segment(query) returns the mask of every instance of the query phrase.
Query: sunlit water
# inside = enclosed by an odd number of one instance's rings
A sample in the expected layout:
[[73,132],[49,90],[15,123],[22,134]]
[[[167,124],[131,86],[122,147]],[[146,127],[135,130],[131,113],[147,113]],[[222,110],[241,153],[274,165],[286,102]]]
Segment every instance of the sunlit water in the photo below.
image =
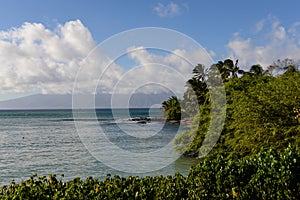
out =
[[[52,174],[65,174],[65,180],[69,180],[76,177],[80,177],[84,179],[89,176],[92,176],[100,179],[105,177],[108,173],[126,176],[131,175],[136,175],[140,176],[164,174],[165,175],[171,175],[178,171],[186,176],[191,165],[197,163],[195,159],[181,158],[159,170],[141,174],[127,173],[110,168],[92,156],[82,142],[76,130],[71,110],[36,110],[34,111],[0,111],[0,185],[7,184],[13,179],[17,181],[27,178],[36,173],[40,176]],[[163,147],[173,139],[178,129],[179,125],[165,124],[161,121],[158,121],[145,124],[138,124],[135,122],[128,121],[127,110],[115,110],[113,117],[111,110],[102,109],[96,111],[98,125],[104,130],[106,135],[113,144],[117,145],[125,150],[133,152],[149,152]],[[95,128],[95,121],[90,118],[91,111],[80,111],[83,113],[81,123],[85,125],[87,135],[92,135]],[[129,117],[145,117],[149,116],[149,109],[131,109]],[[161,117],[161,110],[157,109],[151,109],[150,117]],[[119,160],[120,166],[125,160]],[[135,140],[139,133],[141,137]],[[96,140],[90,136],[89,140]],[[126,134],[125,131],[131,135]]]

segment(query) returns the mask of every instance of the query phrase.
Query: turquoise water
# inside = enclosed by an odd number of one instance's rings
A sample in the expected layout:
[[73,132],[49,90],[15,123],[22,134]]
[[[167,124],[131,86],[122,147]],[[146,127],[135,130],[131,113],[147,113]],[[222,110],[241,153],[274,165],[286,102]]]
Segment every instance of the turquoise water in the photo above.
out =
[[[6,184],[13,179],[17,181],[27,178],[36,172],[39,176],[51,174],[64,174],[66,180],[78,177],[85,178],[89,176],[100,178],[104,178],[107,173],[116,174],[125,176],[130,175],[137,175],[141,176],[162,174],[165,175],[173,174],[177,171],[183,174],[187,174],[191,165],[197,162],[193,159],[179,158],[167,166],[157,170],[145,173],[128,173],[109,167],[99,159],[91,155],[90,151],[86,148],[77,132],[73,117],[72,110],[27,110],[25,111],[0,111],[0,185]],[[155,121],[145,124],[138,124],[127,119],[130,117],[161,117],[161,109],[130,109],[130,115],[127,114],[128,110],[122,109],[112,111],[108,109],[96,110],[96,120],[92,117],[94,111],[90,110],[85,110],[79,111],[81,116],[76,118],[84,128],[85,134],[90,137],[85,138],[85,143],[98,141],[100,139],[93,136],[97,128],[101,127],[101,129],[110,142],[124,150],[136,153],[150,152],[163,147],[171,141],[174,137],[180,125],[166,124],[162,121]],[[120,166],[129,159],[125,157],[118,160]],[[159,166],[162,163],[155,163],[155,160],[145,160],[149,163]],[[107,154],[114,154],[114,152],[107,152]]]

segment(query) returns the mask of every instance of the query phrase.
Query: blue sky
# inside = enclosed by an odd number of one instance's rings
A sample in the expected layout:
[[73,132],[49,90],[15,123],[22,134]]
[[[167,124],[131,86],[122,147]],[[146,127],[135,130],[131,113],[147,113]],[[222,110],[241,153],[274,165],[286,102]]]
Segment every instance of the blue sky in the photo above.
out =
[[[234,0],[230,1],[213,0],[209,1],[190,1],[186,0],[160,1],[132,0],[124,1],[108,0],[102,1],[90,0],[86,1],[80,0],[76,1],[72,0],[29,0],[25,1],[9,0],[0,0],[0,30],[2,34],[1,40],[6,41],[10,40],[12,36],[3,36],[11,30],[21,29],[25,22],[32,24],[42,24],[44,28],[55,34],[59,28],[69,22],[80,20],[74,25],[86,30],[95,44],[99,43],[113,35],[129,29],[145,27],[160,27],[172,29],[181,32],[194,39],[209,51],[215,61],[226,58],[241,59],[241,68],[246,68],[250,65],[259,62],[265,67],[276,59],[288,57],[298,60],[300,41],[300,16],[299,12],[300,2],[296,0],[276,1],[259,0],[247,1]],[[42,82],[35,79],[22,80],[22,75],[18,75],[20,82],[14,82],[7,80],[5,88],[0,89],[0,100],[15,96],[17,94],[27,94],[42,91],[46,93],[54,93],[45,87],[34,87],[33,81]],[[1,70],[0,75],[8,77],[7,70]],[[24,84],[30,82],[30,90],[26,90]],[[18,84],[22,84],[24,87],[16,88]],[[28,30],[34,26],[28,26],[24,27]],[[47,55],[42,59],[47,60]],[[62,90],[56,93],[63,93]]]
[[[181,32],[193,38],[205,47],[215,51],[219,54],[225,54],[224,47],[233,36],[234,32],[241,32],[244,37],[252,37],[256,23],[266,18],[271,15],[277,17],[285,26],[289,26],[293,23],[300,20],[299,7],[300,9],[300,2],[296,0],[278,1],[273,2],[265,0],[244,1],[236,0],[222,1],[218,0],[204,1],[158,1],[136,0],[123,1],[109,0],[102,1],[96,0],[90,0],[86,1],[80,0],[76,1],[72,0],[44,0],[46,1],[34,0],[21,1],[13,0],[1,1],[0,14],[0,30],[6,30],[15,27],[21,26],[24,22],[36,22],[43,23],[46,27],[55,28],[56,24],[72,20],[80,19],[85,26],[90,30],[95,40],[100,42],[114,34],[133,28],[144,27],[161,27],[173,29]],[[160,17],[153,9],[160,3],[166,6],[171,2],[179,6],[179,13],[172,16]]]

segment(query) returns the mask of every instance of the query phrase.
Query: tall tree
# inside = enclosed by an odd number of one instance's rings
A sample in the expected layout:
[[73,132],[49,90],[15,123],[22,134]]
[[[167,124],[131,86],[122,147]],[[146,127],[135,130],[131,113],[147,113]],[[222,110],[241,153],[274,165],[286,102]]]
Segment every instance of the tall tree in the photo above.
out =
[[206,74],[205,70],[205,66],[201,64],[198,64],[198,66],[197,64],[193,70],[193,77],[197,80],[203,82],[205,81],[205,72]]
[[250,74],[256,76],[260,76],[264,75],[264,71],[261,65],[260,64],[256,64],[256,65],[251,66],[250,71],[249,69]]
[[238,76],[238,74],[243,74],[243,70],[240,70],[238,66],[238,60],[235,61],[235,64],[231,59],[227,59],[223,61],[219,61],[216,65],[217,69],[218,67],[219,72],[221,75],[221,77],[224,82],[227,81],[228,78],[237,78]]
[[164,109],[165,115],[167,120],[180,120],[181,118],[181,108],[179,99],[175,96],[172,96],[167,100],[162,103],[162,108]]
[[224,62],[224,67],[227,68],[228,72],[229,71],[231,79],[232,78],[237,78],[238,76],[239,67],[238,66],[238,61],[237,59],[235,63],[230,59],[226,59]]

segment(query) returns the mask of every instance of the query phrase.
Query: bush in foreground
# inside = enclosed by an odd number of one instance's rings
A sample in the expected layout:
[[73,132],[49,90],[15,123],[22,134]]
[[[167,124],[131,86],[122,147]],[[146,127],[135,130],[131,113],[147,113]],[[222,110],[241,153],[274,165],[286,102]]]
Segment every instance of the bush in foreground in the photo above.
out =
[[211,159],[207,159],[192,168],[187,178],[178,173],[173,176],[138,177],[132,176],[126,177],[112,176],[108,175],[105,180],[100,180],[90,177],[85,180],[79,178],[69,181],[64,181],[54,175],[39,177],[35,175],[20,183],[11,182],[8,186],[2,186],[0,189],[0,199],[200,199],[234,199],[300,199],[300,150],[289,146],[282,154],[272,150],[262,150],[254,156],[237,160],[227,160],[222,157]]

